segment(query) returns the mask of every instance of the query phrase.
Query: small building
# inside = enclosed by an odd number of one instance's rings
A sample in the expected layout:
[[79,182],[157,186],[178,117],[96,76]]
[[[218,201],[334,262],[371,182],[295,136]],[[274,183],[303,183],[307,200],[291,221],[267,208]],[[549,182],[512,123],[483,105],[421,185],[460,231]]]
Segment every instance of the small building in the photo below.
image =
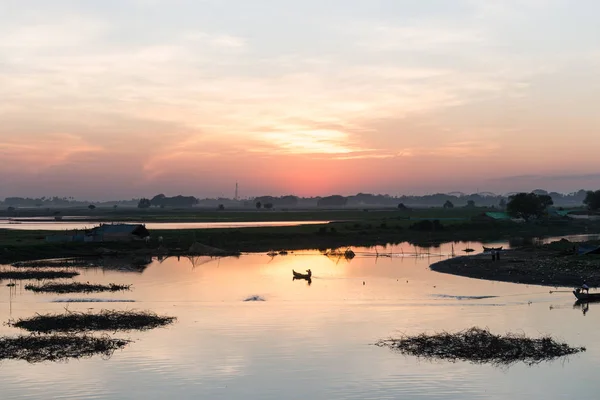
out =
[[126,241],[144,240],[151,235],[144,225],[140,224],[104,224],[92,229],[88,234],[93,237],[93,242],[103,242]]
[[51,243],[84,242],[125,242],[139,240],[144,240],[151,235],[143,224],[103,224],[90,230],[75,230],[53,235],[46,236],[45,241]]
[[512,218],[508,213],[504,212],[485,212],[470,219],[475,222],[507,221],[518,222],[523,222],[524,220],[520,218]]
[[472,218],[473,221],[485,222],[486,221],[507,221],[511,220],[511,218],[507,213],[503,212],[485,212]]

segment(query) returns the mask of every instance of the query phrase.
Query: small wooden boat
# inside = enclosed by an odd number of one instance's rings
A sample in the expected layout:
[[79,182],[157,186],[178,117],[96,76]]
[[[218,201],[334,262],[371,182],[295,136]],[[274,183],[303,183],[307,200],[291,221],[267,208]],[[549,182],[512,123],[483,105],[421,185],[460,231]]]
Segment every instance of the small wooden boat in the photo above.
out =
[[501,251],[503,248],[503,246],[494,248],[495,247],[487,247],[483,246],[483,248],[484,252],[497,251]]
[[573,293],[579,302],[580,301],[585,302],[600,301],[600,293],[587,293],[582,291],[578,289],[577,289],[573,291]]
[[307,274],[305,274],[299,273],[293,270],[293,277],[296,279],[303,279],[310,280],[312,275],[312,273],[310,269],[306,270]]

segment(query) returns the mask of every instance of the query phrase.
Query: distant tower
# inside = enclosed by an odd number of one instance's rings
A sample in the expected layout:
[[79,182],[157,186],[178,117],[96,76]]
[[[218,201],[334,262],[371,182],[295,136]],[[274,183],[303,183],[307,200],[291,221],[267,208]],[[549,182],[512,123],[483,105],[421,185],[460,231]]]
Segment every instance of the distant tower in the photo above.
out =
[[238,192],[239,186],[238,188],[238,183],[236,180],[235,191],[235,195],[234,200],[238,200]]

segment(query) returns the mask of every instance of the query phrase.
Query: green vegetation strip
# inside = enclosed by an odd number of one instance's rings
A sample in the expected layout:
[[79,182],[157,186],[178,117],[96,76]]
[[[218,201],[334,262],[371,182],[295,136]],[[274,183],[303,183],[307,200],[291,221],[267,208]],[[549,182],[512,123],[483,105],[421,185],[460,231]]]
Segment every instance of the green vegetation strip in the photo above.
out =
[[89,262],[83,259],[63,259],[59,260],[44,260],[26,261],[13,263],[12,266],[18,268],[48,268],[71,267],[77,267],[88,266]]
[[115,350],[125,347],[131,341],[120,339],[114,339],[107,336],[97,337],[82,335],[53,335],[45,336],[31,335],[29,336],[5,337],[0,337],[0,360],[24,360],[30,363],[34,363],[48,361],[65,361],[69,359],[87,358],[96,355],[101,355],[104,357],[111,357]]
[[50,314],[42,315],[38,314],[33,317],[25,319],[20,319],[16,321],[9,321],[8,325],[18,328],[37,333],[51,333],[55,332],[66,333],[73,333],[93,331],[142,330],[147,330],[152,329],[170,324],[176,320],[176,317],[161,316],[149,311],[123,311],[103,310],[99,313],[91,313],[67,312],[63,314]]
[[13,270],[0,270],[0,280],[40,280],[49,279],[72,278],[80,274],[74,271],[65,271],[43,270],[21,270],[17,271]]
[[120,285],[112,283],[105,285],[75,282],[71,283],[46,283],[42,285],[33,285],[29,284],[24,287],[28,290],[40,293],[56,293],[60,294],[73,293],[88,293],[109,292],[126,291],[131,289],[131,285]]
[[557,342],[549,336],[538,338],[529,338],[522,334],[495,335],[484,329],[475,327],[455,333],[444,332],[431,335],[422,334],[415,336],[404,336],[398,339],[381,340],[375,344],[381,347],[388,347],[407,355],[411,355],[429,359],[442,359],[454,362],[461,360],[479,364],[489,363],[498,366],[508,366],[514,363],[523,362],[528,365],[534,365],[557,358],[585,351],[585,347],[571,347],[564,343]]

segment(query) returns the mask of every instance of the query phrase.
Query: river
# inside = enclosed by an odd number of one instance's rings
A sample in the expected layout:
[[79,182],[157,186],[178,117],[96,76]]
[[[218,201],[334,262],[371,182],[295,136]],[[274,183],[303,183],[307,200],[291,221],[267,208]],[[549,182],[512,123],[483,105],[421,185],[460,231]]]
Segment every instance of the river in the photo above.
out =
[[[213,259],[206,257],[156,259],[140,273],[97,268],[83,269],[77,280],[98,283],[133,284],[133,291],[113,294],[75,295],[38,295],[24,290],[21,282],[14,288],[0,286],[0,315],[2,322],[39,313],[64,311],[65,304],[52,302],[64,298],[91,298],[109,300],[131,300],[135,303],[69,303],[69,310],[132,309],[146,309],[179,318],[172,326],[145,332],[116,333],[112,335],[136,341],[107,359],[96,357],[63,363],[28,364],[22,361],[3,361],[0,365],[0,398],[189,399],[528,399],[596,398],[600,385],[596,376],[600,366],[600,341],[596,332],[600,325],[600,305],[591,304],[586,314],[575,304],[571,292],[550,293],[553,288],[469,279],[430,271],[429,264],[470,247],[480,252],[482,243],[446,243],[436,248],[417,248],[406,243],[377,249],[355,248],[357,257],[350,261],[336,257],[328,257],[316,251],[302,251],[274,257],[261,254],[243,255],[239,258]],[[400,334],[460,330],[474,326],[487,327],[495,333],[522,332],[534,336],[548,333],[573,345],[588,347],[585,353],[532,367],[520,364],[505,368],[459,362],[455,363],[421,360],[371,345],[377,340]],[[292,280],[292,270],[303,271],[309,268],[313,271],[312,284]],[[17,334],[17,330],[1,324],[1,334]],[[257,295],[265,301],[243,301]]]

